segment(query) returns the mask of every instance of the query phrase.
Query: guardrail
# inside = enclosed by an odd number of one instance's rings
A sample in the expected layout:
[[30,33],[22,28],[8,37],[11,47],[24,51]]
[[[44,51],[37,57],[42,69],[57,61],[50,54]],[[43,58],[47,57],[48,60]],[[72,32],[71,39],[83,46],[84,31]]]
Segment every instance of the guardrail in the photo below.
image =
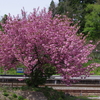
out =
[[[100,84],[100,75],[94,75],[96,76],[92,75],[88,76],[90,77],[83,78],[86,76],[82,75],[84,76],[76,77],[72,77],[71,80],[75,80],[79,83],[85,84],[85,83],[89,84],[91,83],[94,84],[92,83],[96,84]],[[25,78],[26,79],[30,77],[26,77],[22,75],[0,75],[0,82],[5,81],[16,81],[14,82],[21,80],[23,83]],[[64,78],[59,75],[52,75],[51,77],[47,79],[47,83],[49,83],[60,84],[62,79]]]

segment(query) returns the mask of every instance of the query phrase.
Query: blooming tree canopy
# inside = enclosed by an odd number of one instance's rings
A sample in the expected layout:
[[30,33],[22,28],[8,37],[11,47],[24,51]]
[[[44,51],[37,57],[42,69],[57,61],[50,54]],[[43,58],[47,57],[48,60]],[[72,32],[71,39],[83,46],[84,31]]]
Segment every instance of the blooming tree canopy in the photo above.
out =
[[94,64],[92,64],[86,67],[83,67],[83,64],[88,62],[90,54],[95,47],[95,45],[91,44],[86,44],[85,39],[81,39],[81,36],[77,36],[76,33],[79,29],[75,27],[77,26],[71,26],[70,24],[72,23],[70,19],[65,16],[57,15],[53,18],[51,13],[44,10],[40,11],[40,12],[35,9],[34,8],[33,12],[28,15],[27,16],[25,11],[22,11],[22,17],[16,16],[13,17],[9,15],[6,21],[6,23],[2,24],[2,28],[5,30],[0,32],[0,63],[1,67],[4,66],[6,70],[16,67],[19,63],[23,64],[26,68],[25,72],[27,75],[33,72],[38,69],[45,74],[45,68],[48,68],[48,65],[53,66],[55,69],[57,74],[59,74],[64,77],[63,78],[63,82],[64,80],[68,85],[70,82],[70,78],[72,77],[76,77],[82,75],[88,75],[90,71],[98,65]]

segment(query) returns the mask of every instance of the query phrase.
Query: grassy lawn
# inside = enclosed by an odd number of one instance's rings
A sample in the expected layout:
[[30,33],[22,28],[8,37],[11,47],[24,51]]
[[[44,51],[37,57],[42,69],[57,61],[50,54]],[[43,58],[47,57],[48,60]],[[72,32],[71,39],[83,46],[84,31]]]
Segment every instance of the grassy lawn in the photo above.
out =
[[[11,68],[11,69],[6,71],[6,73],[3,69],[4,68],[0,68],[0,75],[5,75],[5,72],[7,76],[8,75],[24,75],[24,73],[17,73],[17,69]],[[22,68],[21,66],[20,68]]]
[[[89,60],[91,61],[87,61],[89,62],[82,65],[85,67],[91,64],[92,63],[100,63],[100,59],[94,59],[93,61]],[[94,71],[92,71],[90,72],[95,74],[93,75],[100,75],[100,67],[97,68],[96,67]]]

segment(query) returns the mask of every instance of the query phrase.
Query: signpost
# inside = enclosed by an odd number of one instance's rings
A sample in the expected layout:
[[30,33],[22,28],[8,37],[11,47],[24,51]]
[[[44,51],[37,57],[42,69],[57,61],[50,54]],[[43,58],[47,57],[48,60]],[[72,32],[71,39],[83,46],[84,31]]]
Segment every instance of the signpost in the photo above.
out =
[[22,68],[17,68],[17,73],[24,73],[24,69]]

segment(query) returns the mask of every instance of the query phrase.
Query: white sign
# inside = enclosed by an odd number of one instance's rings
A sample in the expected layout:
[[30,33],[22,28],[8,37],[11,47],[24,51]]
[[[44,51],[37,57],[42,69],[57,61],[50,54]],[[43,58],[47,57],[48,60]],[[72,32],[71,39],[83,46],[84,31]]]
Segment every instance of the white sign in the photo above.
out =
[[24,73],[24,69],[22,68],[17,68],[17,73]]

